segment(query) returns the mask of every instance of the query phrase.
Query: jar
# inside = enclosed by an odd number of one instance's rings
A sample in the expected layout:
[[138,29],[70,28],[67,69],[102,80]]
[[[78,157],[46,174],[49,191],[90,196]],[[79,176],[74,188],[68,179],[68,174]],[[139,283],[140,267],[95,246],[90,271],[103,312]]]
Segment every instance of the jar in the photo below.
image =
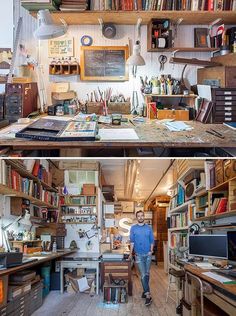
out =
[[63,116],[64,114],[64,106],[60,105],[62,106],[57,106],[56,111],[56,115],[59,116]]

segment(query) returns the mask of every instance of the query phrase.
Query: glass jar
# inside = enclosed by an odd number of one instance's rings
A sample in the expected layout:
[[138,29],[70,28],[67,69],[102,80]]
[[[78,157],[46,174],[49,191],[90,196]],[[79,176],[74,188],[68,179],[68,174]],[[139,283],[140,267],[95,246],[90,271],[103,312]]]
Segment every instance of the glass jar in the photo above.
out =
[[59,105],[58,107],[57,105],[56,111],[56,115],[59,116],[63,116],[64,114],[64,106],[63,105]]

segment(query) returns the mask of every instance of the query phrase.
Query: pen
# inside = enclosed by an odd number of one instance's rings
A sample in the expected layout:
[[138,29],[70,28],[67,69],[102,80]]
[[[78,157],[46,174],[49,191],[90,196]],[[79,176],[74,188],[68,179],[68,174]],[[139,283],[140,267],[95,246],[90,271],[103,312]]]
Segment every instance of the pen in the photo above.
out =
[[214,136],[219,138],[224,139],[224,136],[221,136],[217,134],[212,131],[206,130],[206,133],[208,133]]
[[130,118],[129,121],[133,126],[136,126]]

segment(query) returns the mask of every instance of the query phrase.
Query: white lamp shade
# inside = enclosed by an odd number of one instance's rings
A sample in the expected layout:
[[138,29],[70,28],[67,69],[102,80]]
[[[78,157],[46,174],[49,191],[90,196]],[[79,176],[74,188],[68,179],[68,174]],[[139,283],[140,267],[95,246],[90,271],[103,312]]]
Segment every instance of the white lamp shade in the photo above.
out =
[[131,56],[127,59],[126,63],[131,66],[141,66],[145,65],[145,61],[143,57],[140,54],[140,44],[138,44],[136,43],[133,48],[133,52]]
[[30,212],[26,210],[24,217],[20,220],[20,222],[21,224],[31,226],[32,224],[30,220]]
[[49,10],[40,10],[38,13],[38,25],[39,25],[37,29],[34,33],[34,35],[37,39],[41,40],[45,40],[55,38],[62,36],[66,33],[68,28],[67,25],[62,24],[60,25],[54,24],[50,13]]

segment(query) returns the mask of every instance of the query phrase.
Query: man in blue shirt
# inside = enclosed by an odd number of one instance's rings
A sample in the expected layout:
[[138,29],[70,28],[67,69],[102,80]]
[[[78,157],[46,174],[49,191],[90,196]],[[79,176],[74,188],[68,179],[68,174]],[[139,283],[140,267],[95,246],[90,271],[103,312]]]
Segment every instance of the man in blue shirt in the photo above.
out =
[[144,212],[140,210],[136,213],[136,217],[138,222],[138,224],[132,226],[130,232],[130,241],[131,245],[130,250],[132,255],[133,249],[135,253],[136,262],[138,266],[141,277],[142,287],[143,285],[143,291],[142,298],[146,298],[145,305],[147,306],[151,304],[152,300],[150,293],[149,280],[151,261],[152,251],[153,253],[154,240],[152,228],[148,225],[144,223]]

